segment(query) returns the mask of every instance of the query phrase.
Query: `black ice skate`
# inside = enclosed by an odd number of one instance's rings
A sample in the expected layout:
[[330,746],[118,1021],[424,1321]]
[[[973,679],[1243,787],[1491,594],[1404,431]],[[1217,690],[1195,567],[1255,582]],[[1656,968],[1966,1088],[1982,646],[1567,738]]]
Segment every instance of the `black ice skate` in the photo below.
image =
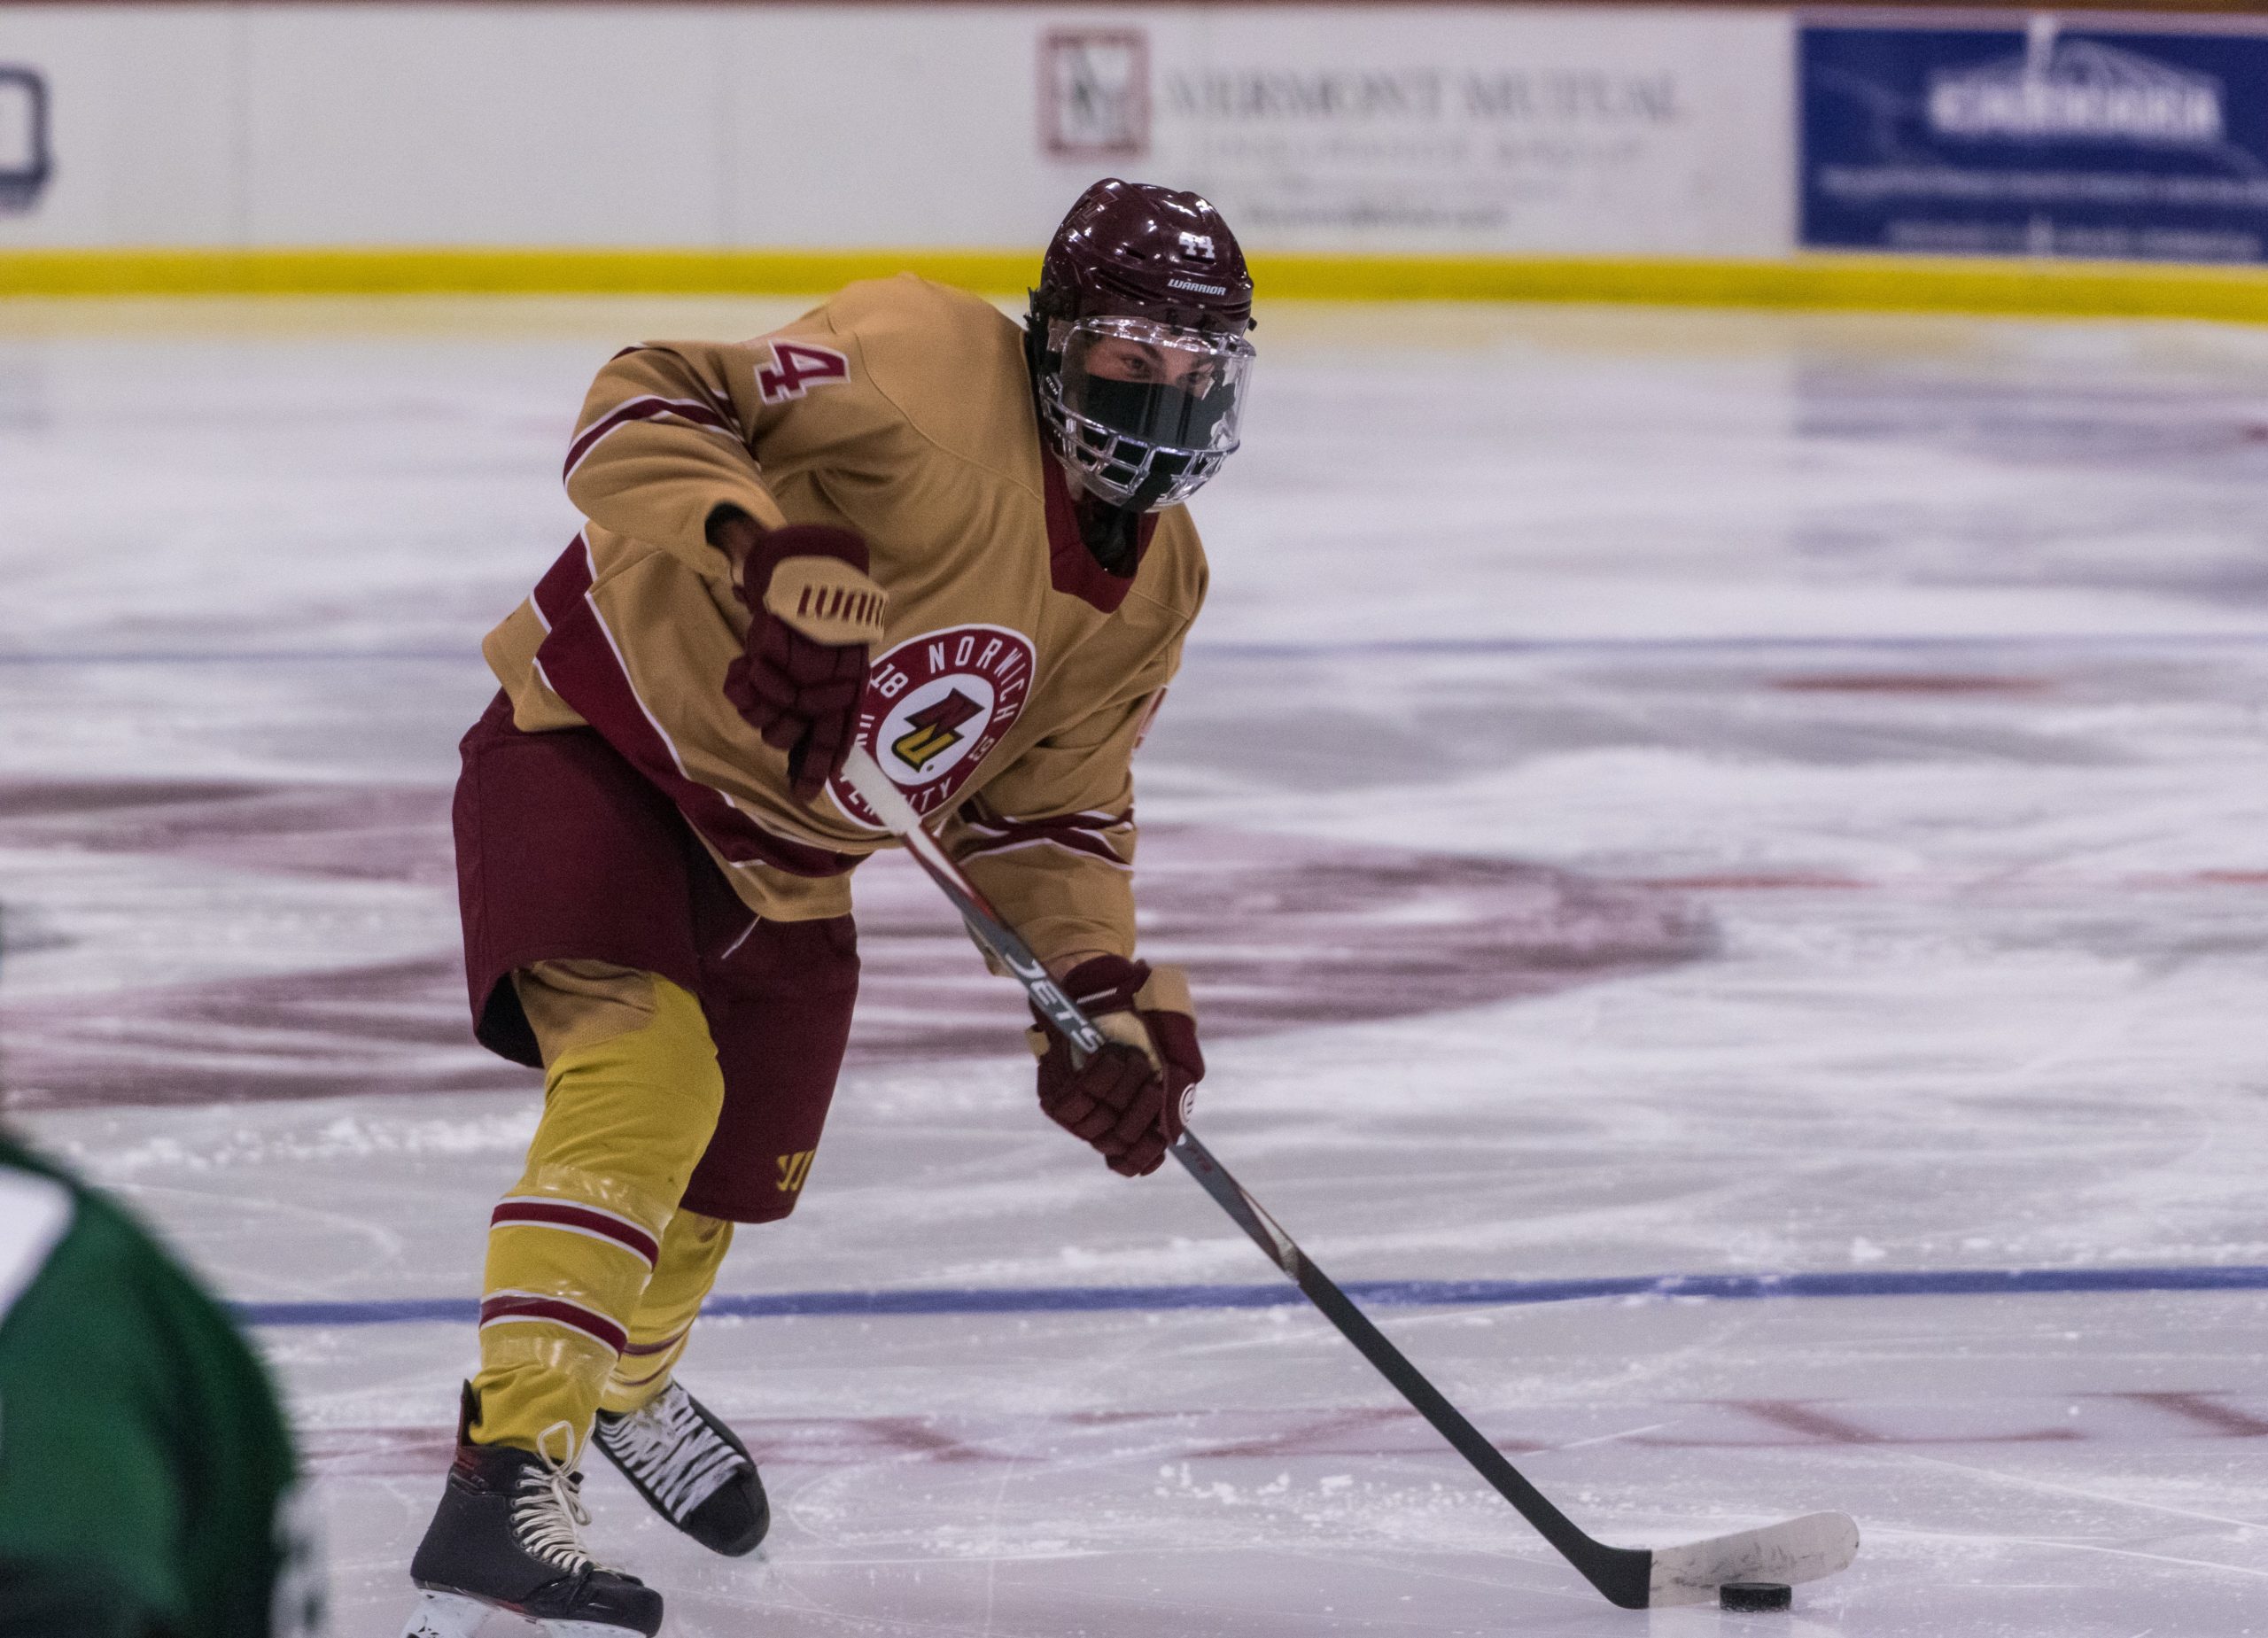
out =
[[566,1465],[572,1449],[572,1432],[563,1422],[545,1432],[561,1448],[557,1456],[470,1443],[463,1434],[473,1407],[468,1386],[465,1415],[443,1499],[412,1562],[411,1577],[423,1594],[401,1638],[471,1638],[492,1610],[506,1609],[538,1624],[550,1638],[617,1638],[631,1633],[651,1638],[662,1624],[661,1596],[635,1578],[594,1564],[581,1542],[579,1526],[589,1520],[579,1502],[580,1474]]
[[769,1525],[768,1503],[751,1456],[736,1434],[673,1381],[658,1396],[633,1413],[599,1412],[592,1440],[656,1510],[686,1533],[716,1553],[737,1556],[751,1551],[764,1538]]

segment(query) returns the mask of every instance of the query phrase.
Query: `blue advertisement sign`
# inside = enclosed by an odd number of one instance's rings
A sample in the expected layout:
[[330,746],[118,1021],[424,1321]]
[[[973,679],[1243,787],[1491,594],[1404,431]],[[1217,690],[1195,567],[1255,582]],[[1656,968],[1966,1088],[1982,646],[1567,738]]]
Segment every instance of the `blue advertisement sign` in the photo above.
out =
[[1999,26],[1851,26],[1809,20],[1799,29],[1800,235],[1804,245],[1942,254],[2017,254],[2234,262],[2268,259],[2268,31],[2111,27],[2084,17],[2031,16]]
[[48,96],[45,81],[36,71],[24,67],[0,65],[0,214],[30,211],[47,184],[52,170],[49,128]]

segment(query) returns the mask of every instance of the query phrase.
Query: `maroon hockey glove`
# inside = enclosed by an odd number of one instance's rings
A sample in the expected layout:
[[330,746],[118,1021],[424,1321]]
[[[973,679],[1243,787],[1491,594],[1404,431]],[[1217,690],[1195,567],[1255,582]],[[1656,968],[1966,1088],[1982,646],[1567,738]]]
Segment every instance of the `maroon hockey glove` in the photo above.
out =
[[1111,1043],[1075,1069],[1068,1041],[1044,1021],[1027,1034],[1038,1061],[1038,1095],[1043,1112],[1102,1153],[1112,1170],[1133,1177],[1156,1170],[1189,1119],[1194,1088],[1205,1074],[1185,977],[1181,970],[1109,955],[1084,961],[1060,982],[1064,990]]
[[868,577],[868,547],[852,531],[821,525],[792,525],[767,532],[743,516],[725,521],[712,534],[719,545],[742,557],[740,593],[751,615],[744,654],[728,666],[723,688],[727,699],[770,746],[788,753],[791,790],[797,800],[810,803],[841,770],[851,747],[866,688],[871,646],[882,636],[885,593]]

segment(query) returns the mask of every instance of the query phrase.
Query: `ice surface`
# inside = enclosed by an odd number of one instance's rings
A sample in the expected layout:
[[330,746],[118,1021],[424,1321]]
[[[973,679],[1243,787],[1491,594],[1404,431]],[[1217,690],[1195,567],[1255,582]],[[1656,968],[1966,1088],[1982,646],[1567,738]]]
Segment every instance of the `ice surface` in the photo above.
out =
[[[2216,1269],[2262,1266],[2267,969],[2268,334],[2229,328],[1604,312],[1270,310],[1247,449],[1198,505],[1216,566],[1214,598],[1141,770],[1152,953],[1190,961],[1211,1024],[1207,1138],[1324,1267],[1345,1281],[1982,1269]],[[474,648],[572,530],[555,471],[587,375],[629,338],[757,332],[787,304],[12,305],[0,316],[0,1068],[16,1122],[134,1199],[235,1299],[269,1304],[471,1296],[485,1216],[533,1126],[530,1079],[465,1043],[444,815],[454,740],[489,690]],[[2268,1323],[2259,1290],[1380,1307],[1379,1322],[1580,1523],[1619,1543],[1685,1541],[1821,1508],[1858,1517],[1859,1561],[1775,1617],[1605,1607],[1309,1313],[1293,1306],[711,1318],[685,1372],[764,1456],[780,1520],[760,1563],[709,1560],[596,1472],[594,1543],[665,1590],[672,1634],[1093,1638],[1507,1633],[2101,1638],[2268,1633]],[[868,982],[857,1044],[804,1209],[734,1247],[726,1293],[1266,1285],[1272,1270],[1185,1178],[1122,1184],[1032,1112],[1016,1014],[911,873],[888,860],[859,878]],[[389,1634],[408,1608],[405,1559],[438,1492],[464,1324],[268,1326],[327,1506],[342,1634]]]

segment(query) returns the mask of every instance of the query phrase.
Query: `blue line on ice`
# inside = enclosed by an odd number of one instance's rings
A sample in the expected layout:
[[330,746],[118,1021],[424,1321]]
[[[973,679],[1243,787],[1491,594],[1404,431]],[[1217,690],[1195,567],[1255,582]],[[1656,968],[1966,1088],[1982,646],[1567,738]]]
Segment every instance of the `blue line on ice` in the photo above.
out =
[[[2268,646],[2268,632],[2225,632],[1922,634],[1751,634],[1570,638],[1493,636],[1293,641],[1197,641],[1189,648],[1192,656],[1227,660],[1269,660],[1398,655],[1480,656],[1504,654],[1798,651],[1882,649],[1920,651],[2236,648]],[[369,664],[475,664],[479,656],[476,644],[392,648],[72,650],[0,652],[0,667],[105,665],[300,665]]]
[[[1956,1296],[2085,1293],[2268,1291],[2268,1265],[2231,1266],[2005,1269],[1885,1270],[1767,1275],[1698,1275],[1491,1281],[1356,1281],[1343,1285],[1348,1294],[1371,1305],[1418,1307],[1518,1305],[1605,1298],[1680,1298],[1720,1300],[1805,1297]],[[850,1290],[711,1296],[703,1312],[711,1316],[873,1316],[1253,1308],[1297,1305],[1303,1297],[1288,1283],[1258,1285],[1221,1285]],[[322,1326],[430,1322],[473,1323],[479,1305],[470,1297],[341,1301],[243,1302],[232,1306],[241,1322],[265,1326]]]

